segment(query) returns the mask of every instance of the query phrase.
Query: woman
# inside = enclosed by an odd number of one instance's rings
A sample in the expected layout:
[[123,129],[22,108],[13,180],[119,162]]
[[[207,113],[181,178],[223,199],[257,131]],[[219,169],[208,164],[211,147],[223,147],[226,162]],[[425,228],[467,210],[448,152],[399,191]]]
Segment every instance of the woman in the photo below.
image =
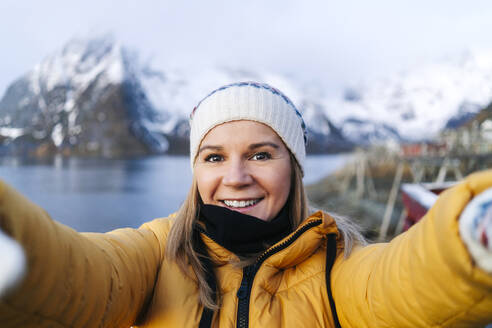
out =
[[490,217],[476,209],[487,208],[490,195],[482,199],[476,197],[467,214],[458,219],[469,200],[492,185],[492,171],[471,176],[463,183],[444,193],[423,221],[390,243],[366,246],[364,240],[353,226],[322,212],[309,215],[302,182],[305,153],[305,126],[300,114],[290,100],[279,91],[265,84],[248,82],[233,84],[217,89],[202,100],[191,114],[190,156],[194,179],[189,195],[176,215],[147,223],[138,229],[120,229],[106,234],[80,233],[53,221],[40,209],[5,185],[0,186],[0,221],[2,229],[23,245],[29,269],[20,285],[5,296],[0,304],[0,321],[7,327],[267,327],[474,327],[492,322],[492,253],[486,238],[492,237]]

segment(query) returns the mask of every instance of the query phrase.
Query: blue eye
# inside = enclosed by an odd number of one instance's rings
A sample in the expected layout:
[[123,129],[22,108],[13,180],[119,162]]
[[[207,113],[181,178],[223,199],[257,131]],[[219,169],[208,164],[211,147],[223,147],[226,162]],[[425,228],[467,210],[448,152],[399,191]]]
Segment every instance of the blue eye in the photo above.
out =
[[209,154],[211,155],[206,156],[205,161],[208,162],[218,162],[223,160],[223,157],[221,155],[213,154]]
[[255,154],[250,158],[253,160],[263,161],[264,160],[271,159],[271,154],[267,152],[260,152]]

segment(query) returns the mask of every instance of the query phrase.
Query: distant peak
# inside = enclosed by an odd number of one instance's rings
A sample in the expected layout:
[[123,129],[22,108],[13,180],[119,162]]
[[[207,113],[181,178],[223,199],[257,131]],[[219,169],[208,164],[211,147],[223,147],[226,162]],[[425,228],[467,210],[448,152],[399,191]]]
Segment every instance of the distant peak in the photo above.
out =
[[68,41],[58,55],[62,57],[71,59],[70,61],[77,60],[83,62],[87,60],[87,59],[98,60],[110,54],[116,55],[120,55],[122,50],[121,43],[117,42],[113,35],[109,34],[92,38],[75,38]]
[[81,50],[95,49],[104,48],[112,48],[118,45],[116,39],[113,34],[109,33],[101,35],[90,37],[76,37],[71,39],[65,44],[63,48],[62,53],[70,53],[77,52]]
[[42,89],[46,91],[51,90],[57,86],[71,86],[71,88],[84,88],[88,85],[95,79],[99,77],[104,77],[105,83],[119,83],[125,78],[126,66],[124,58],[124,50],[120,43],[110,34],[106,34],[101,36],[89,38],[74,38],[68,41],[63,47],[46,58],[40,63],[29,73],[32,89],[35,93],[39,93]]

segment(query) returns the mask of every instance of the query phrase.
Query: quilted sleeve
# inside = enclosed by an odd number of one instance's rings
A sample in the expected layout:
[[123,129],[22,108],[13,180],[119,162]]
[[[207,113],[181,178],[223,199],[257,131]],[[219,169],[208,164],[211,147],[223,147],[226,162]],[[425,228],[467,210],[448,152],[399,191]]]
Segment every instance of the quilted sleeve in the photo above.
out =
[[162,250],[156,234],[148,229],[119,229],[106,234],[90,233],[79,233],[70,228],[52,220],[43,210],[23,197],[12,188],[0,181],[0,226],[2,230],[19,242],[26,256],[27,272],[17,288],[0,299],[0,321],[3,327],[128,327],[133,324],[151,295],[160,263]]
[[492,187],[492,170],[471,175],[462,183],[442,193],[432,208],[420,222],[407,231],[386,244],[375,244],[355,250],[348,259],[338,258],[332,272],[332,287],[337,310],[342,327],[482,327],[492,322],[492,274],[487,273],[477,266],[460,236],[458,221],[463,210],[472,199],[486,189]]

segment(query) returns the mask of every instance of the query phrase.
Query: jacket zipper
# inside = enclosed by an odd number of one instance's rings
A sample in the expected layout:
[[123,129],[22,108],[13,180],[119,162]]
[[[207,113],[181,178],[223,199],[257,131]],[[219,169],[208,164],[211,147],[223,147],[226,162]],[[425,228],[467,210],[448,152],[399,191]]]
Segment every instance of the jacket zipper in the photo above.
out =
[[249,307],[252,283],[254,278],[255,270],[254,265],[250,265],[243,269],[243,277],[239,288],[237,294],[238,299],[237,322],[237,327],[242,328],[247,328],[249,324]]
[[269,249],[259,256],[255,263],[243,269],[243,277],[237,293],[238,300],[237,319],[237,328],[249,328],[249,311],[252,286],[255,276],[261,265],[267,258],[289,246],[306,231],[313,227],[321,224],[323,220],[319,219],[320,220],[314,220],[306,224],[298,230],[289,238],[283,242]]

